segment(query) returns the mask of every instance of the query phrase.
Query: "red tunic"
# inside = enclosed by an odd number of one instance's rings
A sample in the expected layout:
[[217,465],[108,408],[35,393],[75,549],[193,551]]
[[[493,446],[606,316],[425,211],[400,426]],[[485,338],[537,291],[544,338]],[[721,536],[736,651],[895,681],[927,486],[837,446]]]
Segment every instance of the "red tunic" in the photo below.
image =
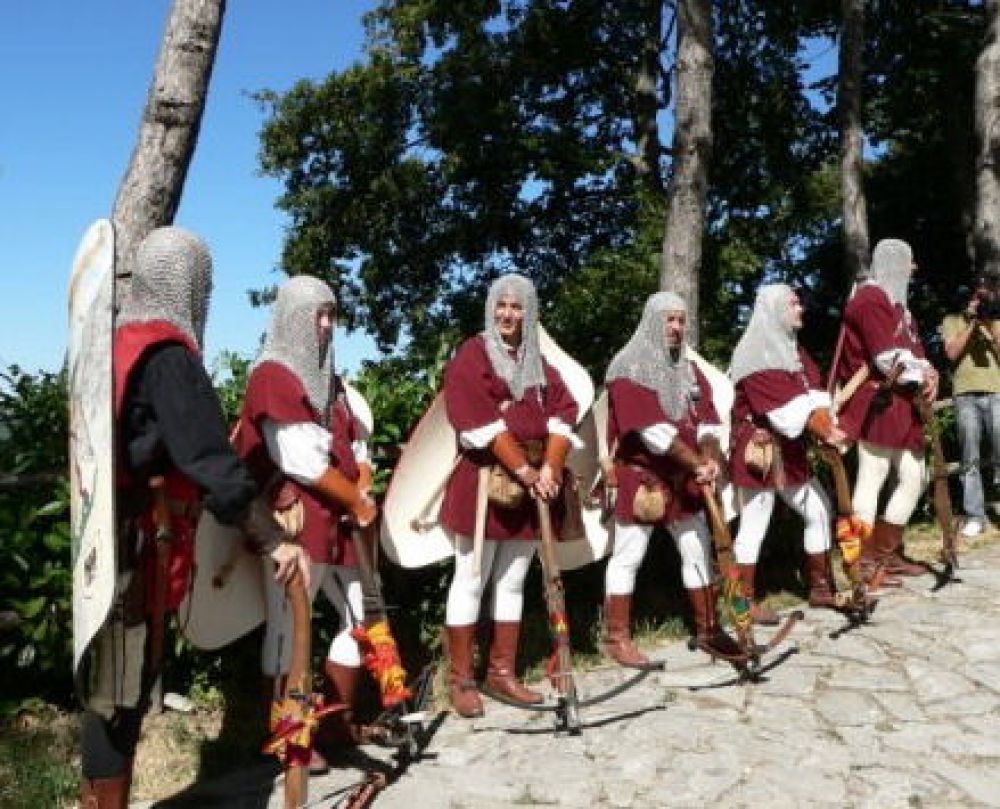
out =
[[732,414],[733,425],[731,441],[730,466],[731,480],[741,487],[776,489],[774,467],[764,480],[748,467],[745,460],[746,447],[755,429],[760,428],[767,430],[777,442],[787,486],[798,486],[810,479],[805,435],[790,439],[774,430],[766,414],[787,404],[812,390],[823,391],[820,372],[811,357],[800,346],[798,353],[803,369],[796,373],[779,370],[766,370],[749,375],[737,383]]
[[[262,487],[276,488],[280,483],[292,490],[302,503],[304,510],[304,526],[298,539],[315,563],[356,566],[357,562],[350,531],[340,521],[344,511],[340,506],[316,495],[312,489],[284,476],[269,455],[262,431],[264,421],[268,419],[278,424],[319,423],[320,419],[297,376],[281,363],[269,361],[257,366],[249,378],[246,396],[237,431],[235,443],[237,452],[246,462],[255,478]],[[360,473],[350,444],[359,437],[360,427],[341,396],[333,403],[331,423],[332,440],[330,465],[337,468],[349,479],[356,482]]]
[[[194,544],[200,500],[199,489],[171,463],[164,475],[164,492],[170,504],[170,525],[172,533],[167,572],[166,610],[175,611],[187,592],[194,555]],[[198,347],[190,337],[168,321],[157,320],[143,323],[130,323],[116,329],[113,338],[114,407],[115,423],[119,425],[132,372],[154,347],[172,343],[184,346],[192,355],[201,356]],[[143,546],[141,563],[144,573],[147,594],[154,592],[156,576],[155,544],[147,542]],[[155,536],[156,530],[152,504],[137,518],[137,529],[146,536]],[[130,476],[119,459],[116,475],[119,492],[126,491]],[[153,598],[146,601],[147,611],[153,612]]]
[[[483,427],[502,419],[508,431],[519,441],[546,440],[548,436],[547,419],[555,417],[569,425],[575,425],[578,406],[556,370],[543,359],[546,388],[532,387],[525,390],[521,401],[515,401],[506,382],[495,374],[487,353],[483,336],[479,335],[464,342],[445,370],[444,381],[445,404],[450,423],[458,433]],[[472,536],[474,532],[479,468],[497,462],[490,450],[467,450],[459,446],[460,460],[448,483],[439,518],[444,528],[464,536]],[[534,500],[526,498],[520,506],[512,509],[498,508],[490,504],[487,510],[486,537],[493,540],[536,539],[538,534],[537,513]],[[554,527],[558,534],[562,514],[561,503],[557,499],[552,508]]]
[[718,425],[720,420],[713,402],[710,383],[697,367],[693,367],[700,394],[680,420],[672,420],[664,412],[656,392],[627,379],[616,379],[608,385],[609,400],[608,439],[616,464],[618,492],[615,510],[615,518],[624,523],[638,523],[633,513],[633,505],[636,492],[641,482],[664,485],[674,494],[663,520],[656,524],[665,525],[699,512],[702,508],[701,492],[693,476],[665,454],[660,455],[650,452],[640,437],[641,430],[657,424],[668,423],[678,430],[677,438],[693,449],[697,447],[697,432],[699,425]]
[[861,365],[868,364],[871,377],[844,406],[839,416],[840,426],[852,440],[864,440],[886,448],[920,451],[923,447],[923,434],[914,399],[920,391],[912,385],[893,387],[889,406],[877,413],[869,408],[883,375],[875,365],[875,357],[885,351],[896,348],[909,349],[917,358],[924,358],[925,354],[914,320],[902,306],[892,304],[885,292],[875,284],[864,284],[851,298],[844,312],[844,339],[842,353],[836,372],[836,379],[844,386]]

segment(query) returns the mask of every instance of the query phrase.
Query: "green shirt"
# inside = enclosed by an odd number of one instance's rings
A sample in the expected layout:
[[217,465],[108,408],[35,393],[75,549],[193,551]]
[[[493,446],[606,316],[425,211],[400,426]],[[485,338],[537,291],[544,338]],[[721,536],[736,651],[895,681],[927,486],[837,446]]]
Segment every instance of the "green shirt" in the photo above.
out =
[[[983,326],[979,326],[970,337],[965,350],[953,367],[953,393],[958,394],[982,392],[987,393],[1000,393],[1000,366],[997,355]],[[964,314],[951,314],[944,318],[939,330],[944,342],[968,329],[970,321]]]

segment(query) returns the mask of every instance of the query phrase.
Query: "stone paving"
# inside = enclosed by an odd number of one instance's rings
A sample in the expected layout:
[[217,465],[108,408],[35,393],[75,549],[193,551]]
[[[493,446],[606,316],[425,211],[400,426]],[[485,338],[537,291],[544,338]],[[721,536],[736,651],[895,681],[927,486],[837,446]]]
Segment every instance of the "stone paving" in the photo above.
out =
[[[579,736],[554,735],[551,715],[530,714],[489,701],[485,718],[468,722],[446,715],[421,759],[375,799],[378,809],[494,809],[529,806],[642,808],[649,807],[957,807],[1000,806],[1000,546],[977,549],[963,557],[961,580],[935,592],[933,576],[907,580],[904,590],[882,599],[870,624],[830,637],[845,622],[833,612],[810,610],[782,647],[792,652],[757,685],[732,685],[732,670],[674,642],[651,651],[667,668],[615,699],[583,710],[584,729]],[[189,797],[140,806],[280,809],[281,781],[271,782],[271,770],[261,768],[203,786]],[[311,780],[310,797],[315,807],[338,807],[347,785],[357,783],[358,769],[344,768]],[[583,695],[599,693],[622,679],[623,672],[608,668],[586,673],[579,682]]]

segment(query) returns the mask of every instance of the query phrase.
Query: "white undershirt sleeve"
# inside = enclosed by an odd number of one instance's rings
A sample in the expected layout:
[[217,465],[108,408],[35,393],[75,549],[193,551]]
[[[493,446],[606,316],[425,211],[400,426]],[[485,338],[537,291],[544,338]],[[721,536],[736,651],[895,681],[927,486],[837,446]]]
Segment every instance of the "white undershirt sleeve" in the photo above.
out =
[[810,392],[806,392],[795,397],[785,404],[766,413],[767,417],[773,428],[782,435],[790,439],[798,438],[802,433],[810,415],[817,406]]
[[330,458],[332,438],[329,432],[317,424],[308,422],[296,423],[279,423],[267,418],[263,423],[262,430],[270,457],[283,474],[304,485],[313,485],[331,465]]
[[459,441],[461,446],[465,449],[486,449],[496,436],[503,432],[507,429],[505,423],[501,418],[489,424],[470,430],[463,431],[459,433]]
[[657,455],[662,455],[666,453],[673,442],[678,433],[677,429],[668,423],[662,422],[646,427],[639,431],[639,435],[643,443],[650,452]]
[[882,373],[888,376],[891,372],[896,363],[902,363],[904,369],[898,380],[903,383],[921,383],[925,381],[926,372],[931,366],[927,360],[919,359],[908,349],[894,348],[879,353],[875,358],[875,364]]
[[575,433],[572,427],[561,419],[556,417],[550,417],[547,422],[547,429],[550,434],[555,434],[563,436],[569,439],[571,447],[578,449],[583,449],[584,443]]

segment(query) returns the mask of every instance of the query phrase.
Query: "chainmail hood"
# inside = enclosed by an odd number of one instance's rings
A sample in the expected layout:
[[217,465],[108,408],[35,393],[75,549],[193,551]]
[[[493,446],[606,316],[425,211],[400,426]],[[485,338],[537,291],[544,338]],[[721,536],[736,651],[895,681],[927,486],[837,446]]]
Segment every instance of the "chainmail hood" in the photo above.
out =
[[[539,345],[538,326],[538,302],[536,290],[530,279],[516,274],[507,274],[495,280],[489,288],[485,308],[485,324],[484,335],[487,352],[494,372],[507,383],[515,399],[519,402],[528,388],[545,386],[546,382]],[[524,313],[521,342],[512,356],[511,350],[501,337],[494,318],[497,305],[502,297],[510,297],[520,302]]]
[[797,338],[792,323],[792,317],[789,303],[794,291],[786,284],[772,284],[759,287],[754,308],[746,330],[734,350],[729,371],[729,375],[734,385],[743,379],[757,372],[771,370],[798,372],[802,367],[797,348]]
[[912,274],[913,255],[912,250],[906,242],[896,239],[885,239],[878,242],[873,252],[870,275],[871,281],[879,286],[885,291],[891,302],[907,309],[908,287]]
[[317,314],[321,307],[335,305],[334,294],[326,283],[314,277],[301,275],[285,281],[280,287],[272,309],[271,319],[262,351],[254,367],[269,361],[280,363],[292,372],[302,383],[311,404],[318,414],[324,415],[328,406],[332,359],[332,339],[320,346],[317,334]]
[[184,229],[170,226],[156,229],[149,233],[137,248],[131,283],[131,292],[124,303],[117,319],[117,325],[165,320],[190,337],[199,347],[203,347],[204,333],[212,287],[212,261],[207,247],[200,237]]
[[617,379],[627,379],[648,389],[656,391],[660,404],[668,418],[673,421],[681,420],[700,392],[686,346],[682,344],[678,351],[672,353],[667,344],[664,315],[668,312],[678,311],[687,313],[687,303],[678,295],[671,292],[658,292],[647,299],[639,325],[629,341],[613,359],[606,374],[606,382],[610,383]]

